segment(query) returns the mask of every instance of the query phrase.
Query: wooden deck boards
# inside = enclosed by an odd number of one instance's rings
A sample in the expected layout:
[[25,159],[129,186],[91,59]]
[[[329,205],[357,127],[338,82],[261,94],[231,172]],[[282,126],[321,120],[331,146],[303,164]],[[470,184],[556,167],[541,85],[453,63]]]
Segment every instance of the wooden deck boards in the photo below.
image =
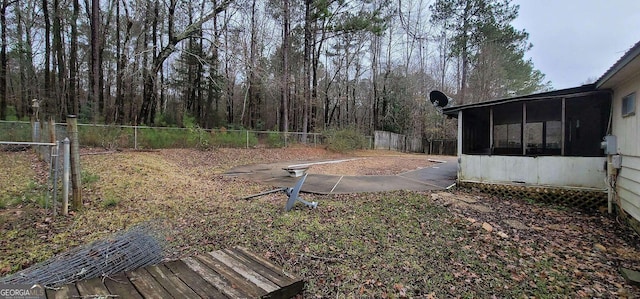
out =
[[290,298],[302,292],[305,284],[301,279],[289,273],[285,273],[281,268],[242,247],[235,247],[230,249],[221,250],[179,260],[172,261],[102,278],[95,278],[78,282],[64,286],[58,290],[46,290],[47,298],[58,298],[87,297],[97,295],[116,295],[120,298],[218,298],[222,299],[231,298]]

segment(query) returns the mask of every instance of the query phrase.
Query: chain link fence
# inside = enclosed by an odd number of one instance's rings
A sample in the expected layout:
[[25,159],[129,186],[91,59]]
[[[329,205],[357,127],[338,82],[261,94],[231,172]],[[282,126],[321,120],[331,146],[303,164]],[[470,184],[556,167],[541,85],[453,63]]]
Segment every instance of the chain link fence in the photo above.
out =
[[[140,149],[185,148],[198,148],[202,149],[219,147],[240,148],[280,148],[298,144],[304,144],[315,147],[327,145],[328,137],[321,133],[313,133],[265,131],[218,129],[159,127],[116,125],[78,124],[78,137],[82,147],[98,147],[113,150],[121,148]],[[33,125],[28,122],[6,121],[0,121],[0,141],[29,141],[52,142],[64,140],[68,136],[66,123],[55,123],[52,130],[49,122],[38,122]],[[373,148],[373,136],[366,136],[368,148]],[[41,155],[46,156],[46,149],[39,149]]]

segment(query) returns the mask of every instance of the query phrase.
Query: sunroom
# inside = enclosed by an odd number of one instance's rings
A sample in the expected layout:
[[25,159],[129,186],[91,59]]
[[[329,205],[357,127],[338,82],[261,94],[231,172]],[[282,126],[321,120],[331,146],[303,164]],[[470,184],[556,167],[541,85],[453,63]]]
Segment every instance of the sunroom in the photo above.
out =
[[458,119],[458,155],[459,159],[458,182],[463,183],[498,184],[515,186],[552,187],[587,190],[600,192],[606,189],[605,156],[601,143],[610,126],[611,94],[608,90],[596,90],[594,84],[579,87],[523,96],[445,108],[443,112],[447,115]]

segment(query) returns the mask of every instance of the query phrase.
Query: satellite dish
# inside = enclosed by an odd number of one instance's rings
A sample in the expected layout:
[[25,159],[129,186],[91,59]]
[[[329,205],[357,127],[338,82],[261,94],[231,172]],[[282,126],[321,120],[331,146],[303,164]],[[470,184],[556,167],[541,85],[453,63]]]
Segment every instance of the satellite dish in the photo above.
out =
[[285,191],[289,197],[287,202],[285,206],[285,211],[290,211],[298,200],[300,202],[311,208],[316,208],[317,206],[317,202],[308,202],[298,197],[301,188],[307,176],[307,174],[305,174],[296,184],[293,189],[289,189],[285,190]]
[[430,100],[434,106],[442,108],[446,107],[450,101],[450,98],[447,96],[442,92],[437,90],[434,90],[430,92],[429,96]]
[[308,202],[298,197],[302,186],[308,174],[305,174],[296,184],[293,188],[288,188],[286,187],[264,192],[257,194],[247,196],[241,199],[247,200],[256,197],[278,192],[284,192],[288,195],[288,200],[285,206],[285,211],[289,211],[292,209],[296,202],[300,202],[307,206],[311,208],[316,208],[318,204],[317,202]]

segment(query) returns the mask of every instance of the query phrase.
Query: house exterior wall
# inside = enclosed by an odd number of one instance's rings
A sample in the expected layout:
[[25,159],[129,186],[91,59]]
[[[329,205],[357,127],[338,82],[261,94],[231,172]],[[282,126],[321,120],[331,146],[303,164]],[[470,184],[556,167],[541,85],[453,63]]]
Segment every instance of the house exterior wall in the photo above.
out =
[[604,165],[606,157],[578,157],[556,156],[544,156],[534,157],[512,156],[460,155],[460,166],[459,180],[471,182],[492,183],[505,183],[524,182],[524,184],[559,187],[569,187],[606,190]]
[[[640,101],[640,74],[622,82],[613,88],[613,101],[612,134],[617,136],[617,151],[622,157],[622,167],[619,172],[616,187],[616,193],[623,209],[637,220],[640,220],[640,123],[639,119],[640,111],[639,107]],[[621,116],[622,102],[622,98],[636,91],[636,108],[635,115],[624,117]]]

